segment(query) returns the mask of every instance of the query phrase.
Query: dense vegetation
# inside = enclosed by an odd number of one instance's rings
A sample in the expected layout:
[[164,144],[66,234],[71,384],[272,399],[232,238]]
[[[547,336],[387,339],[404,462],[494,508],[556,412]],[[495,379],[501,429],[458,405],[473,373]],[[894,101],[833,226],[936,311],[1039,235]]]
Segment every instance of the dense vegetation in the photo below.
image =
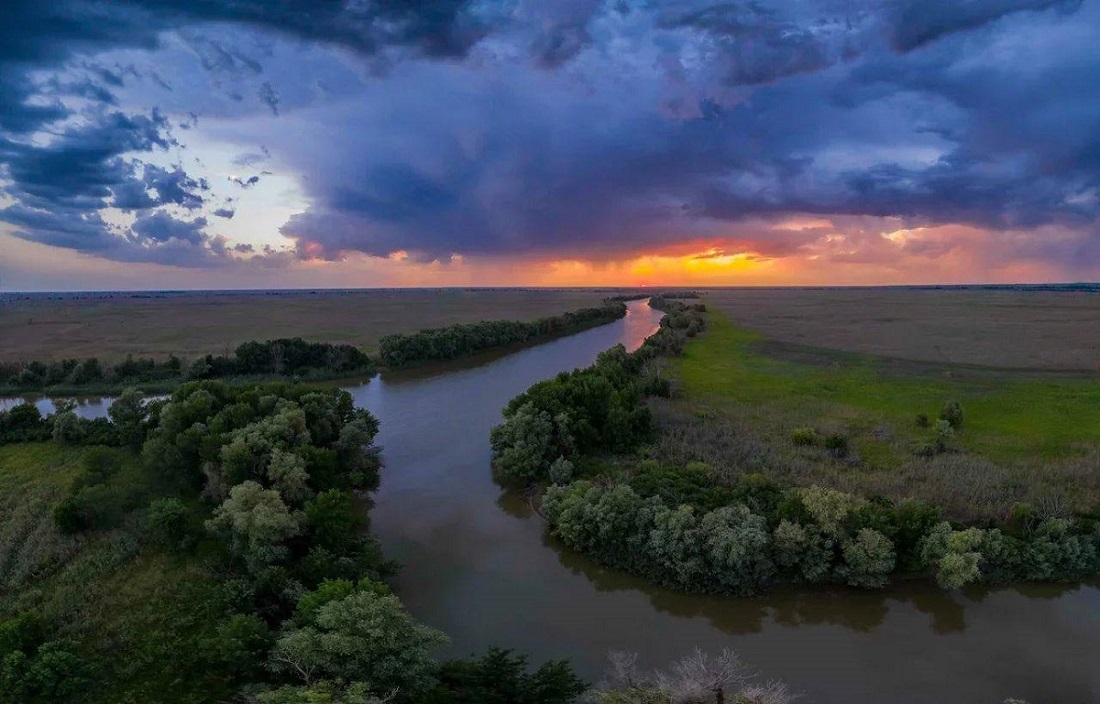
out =
[[537,383],[510,401],[504,410],[504,422],[492,430],[491,443],[498,470],[503,476],[526,481],[551,480],[561,483],[572,477],[574,461],[582,455],[629,452],[652,435],[653,426],[650,412],[644,401],[646,395],[667,395],[670,390],[655,361],[659,356],[678,353],[685,339],[704,329],[700,311],[670,299],[651,299],[650,305],[666,311],[659,330],[648,338],[637,351],[628,354],[621,344],[599,355],[595,364],[587,368],[559,374],[554,378]]
[[5,447],[0,448],[0,564],[0,700],[18,702],[201,702],[239,699],[270,704],[289,702],[460,702],[489,701],[564,704],[584,690],[567,665],[552,662],[530,673],[522,657],[496,649],[478,658],[438,664],[430,654],[446,637],[412,619],[382,580],[393,571],[367,531],[366,493],[378,480],[377,420],[354,407],[347,392],[314,390],[286,384],[231,386],[221,381],[185,383],[168,400],[143,403],[136,391],[121,395],[100,427],[75,432],[68,410],[43,419],[24,405],[0,416]]
[[[861,496],[822,486],[783,486],[762,473],[744,472],[734,481],[722,481],[705,462],[643,459],[657,433],[645,396],[669,396],[670,384],[656,370],[655,357],[680,354],[687,339],[704,329],[703,306],[656,298],[650,304],[668,312],[660,332],[632,355],[620,347],[600,356],[594,365],[535,385],[509,403],[503,423],[492,431],[492,444],[498,468],[503,475],[548,484],[540,508],[554,533],[570,546],[606,564],[685,590],[747,595],[776,582],[840,583],[861,587],[880,587],[896,576],[930,575],[948,589],[976,582],[1075,580],[1100,574],[1100,512],[1072,515],[1056,507],[1016,506],[1004,521],[964,525],[947,521],[941,508],[925,502]],[[791,431],[791,444],[821,452],[821,461],[845,462],[850,451],[846,435],[805,427]],[[936,421],[923,419],[930,437],[927,454],[947,453],[966,417],[960,402],[948,401]]]
[[581,309],[559,315],[546,317],[530,322],[498,320],[467,324],[457,324],[442,328],[424,330],[411,334],[398,334],[385,336],[380,339],[380,357],[387,366],[398,368],[434,361],[449,360],[491,349],[536,342],[574,333],[611,322],[626,315],[626,306],[620,301],[608,301],[602,306]]
[[51,362],[0,363],[0,391],[13,393],[45,390],[66,391],[113,390],[136,385],[145,387],[166,389],[188,380],[270,377],[327,378],[374,374],[376,364],[364,353],[354,346],[309,342],[296,338],[246,342],[237,347],[233,354],[203,356],[187,364],[173,354],[161,362],[151,358],[129,358],[111,366],[101,364],[97,358],[60,360]]

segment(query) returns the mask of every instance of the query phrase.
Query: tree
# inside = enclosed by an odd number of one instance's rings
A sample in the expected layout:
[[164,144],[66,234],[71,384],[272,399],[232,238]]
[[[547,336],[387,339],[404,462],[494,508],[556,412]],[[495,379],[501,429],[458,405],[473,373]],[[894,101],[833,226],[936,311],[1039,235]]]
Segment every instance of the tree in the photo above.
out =
[[533,673],[528,672],[526,657],[499,648],[491,648],[479,658],[446,661],[439,669],[437,685],[421,699],[422,704],[568,704],[585,691],[585,684],[576,677],[567,661],[550,662],[542,665]]
[[568,429],[569,421],[565,413],[554,416],[544,410],[539,410],[532,404],[525,404],[517,409],[501,424],[491,430],[491,446],[502,473],[512,478],[530,481],[546,477],[551,464],[558,458],[567,460],[574,452],[574,440]]
[[705,567],[702,554],[703,542],[698,519],[692,506],[682,505],[674,509],[663,506],[657,510],[653,520],[653,526],[648,536],[647,555],[665,576],[667,581],[683,588],[689,588],[698,584]]
[[309,486],[309,477],[304,460],[300,455],[277,448],[272,451],[266,471],[266,475],[272,486],[284,499],[293,503],[299,504],[309,499],[313,494]]
[[287,630],[279,637],[271,656],[271,665],[276,670],[301,680],[306,685],[325,678],[367,683],[374,694],[383,694],[396,689],[407,699],[430,688],[433,683],[432,672],[436,666],[429,653],[447,640],[442,634],[417,622],[406,612],[396,597],[365,590],[330,601],[317,608],[305,625]]
[[136,449],[140,448],[145,439],[145,425],[148,415],[141,392],[134,388],[127,388],[111,405],[108,410],[108,415],[117,430],[120,441],[123,445]]
[[872,588],[883,587],[887,582],[889,574],[893,571],[896,559],[893,543],[885,535],[871,528],[861,528],[854,537],[844,541],[842,545],[844,564],[840,571],[849,585]]
[[251,569],[276,561],[284,556],[285,550],[281,549],[281,543],[300,532],[299,518],[290,511],[277,491],[264,489],[261,485],[253,481],[247,481],[232,488],[226,501],[215,509],[213,517],[207,521],[207,526],[212,530],[228,535],[232,547],[236,553],[246,558]]
[[832,566],[833,542],[813,530],[808,530],[802,525],[783,519],[773,532],[775,557],[778,566],[797,580],[812,583],[823,582],[828,576]]
[[842,524],[852,510],[858,506],[859,502],[854,496],[833,489],[814,486],[799,490],[798,494],[803,506],[823,533],[831,537],[840,537],[842,530]]
[[700,530],[705,539],[705,553],[708,565],[708,577],[717,581],[725,591],[743,594],[750,594],[770,579],[775,571],[771,556],[771,539],[766,520],[761,516],[753,514],[746,506],[738,504],[717,509],[704,515],[700,523]]
[[57,443],[68,445],[79,445],[87,436],[86,429],[80,418],[72,410],[54,414],[52,436]]

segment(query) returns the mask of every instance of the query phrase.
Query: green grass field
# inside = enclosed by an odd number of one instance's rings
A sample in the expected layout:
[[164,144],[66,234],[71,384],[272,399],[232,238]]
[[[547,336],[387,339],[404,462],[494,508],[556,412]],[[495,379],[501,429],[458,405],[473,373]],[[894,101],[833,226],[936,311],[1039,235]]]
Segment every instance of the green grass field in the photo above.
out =
[[[845,489],[896,497],[919,496],[950,507],[962,517],[1002,515],[1015,500],[1064,502],[1083,510],[1100,501],[1097,453],[1100,442],[1100,382],[1086,376],[1039,376],[969,369],[945,374],[902,372],[888,359],[845,353],[806,354],[804,362],[770,355],[771,343],[760,334],[741,329],[720,313],[711,313],[708,332],[689,343],[685,356],[672,363],[683,392],[681,400],[658,412],[671,424],[705,426],[710,431],[693,430],[698,436],[721,432],[738,447],[725,454],[750,467],[725,466],[724,471],[733,476],[755,465],[796,484],[822,483]],[[915,457],[914,446],[934,440],[934,428],[918,427],[917,414],[927,414],[933,425],[946,400],[959,400],[965,411],[965,420],[947,452],[933,458]],[[847,436],[853,453],[842,461],[827,457],[819,449],[796,446],[790,435],[797,428],[814,428],[820,436],[836,432]],[[699,458],[717,465],[730,464],[713,453]]]

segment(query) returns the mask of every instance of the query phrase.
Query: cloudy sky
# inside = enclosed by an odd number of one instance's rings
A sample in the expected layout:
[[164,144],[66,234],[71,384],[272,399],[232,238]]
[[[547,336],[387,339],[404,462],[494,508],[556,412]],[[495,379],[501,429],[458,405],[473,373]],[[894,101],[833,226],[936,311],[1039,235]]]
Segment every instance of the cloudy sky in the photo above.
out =
[[0,290],[450,285],[851,284],[1100,280],[1100,0],[784,0],[749,2],[686,0],[132,0],[124,2],[6,0],[0,4]]

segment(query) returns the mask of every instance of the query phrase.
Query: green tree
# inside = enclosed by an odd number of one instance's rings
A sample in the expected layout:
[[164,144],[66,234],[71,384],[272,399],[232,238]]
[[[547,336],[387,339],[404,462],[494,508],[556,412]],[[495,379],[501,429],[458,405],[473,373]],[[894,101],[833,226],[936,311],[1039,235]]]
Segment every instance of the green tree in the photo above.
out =
[[227,536],[234,551],[246,559],[251,569],[255,570],[261,565],[273,563],[285,557],[286,552],[281,543],[301,532],[298,516],[292,513],[277,491],[264,489],[261,485],[253,481],[247,481],[232,488],[226,501],[215,509],[213,517],[206,522],[209,529]]
[[142,393],[134,388],[127,388],[111,405],[108,409],[108,416],[117,429],[120,442],[125,446],[135,449],[139,449],[145,440],[148,412],[145,406]]
[[415,621],[404,609],[396,597],[368,591],[358,591],[342,598],[332,600],[316,609],[306,624],[287,630],[279,637],[271,656],[271,665],[275,670],[301,680],[305,685],[324,679],[367,683],[374,694],[384,694],[397,688],[408,701],[432,687],[435,665],[430,652],[447,641],[442,634]]
[[872,588],[882,587],[887,583],[889,575],[895,567],[896,557],[892,541],[880,532],[870,528],[861,528],[853,538],[843,541],[842,546],[844,564],[839,571],[849,585]]
[[585,684],[576,677],[567,661],[557,661],[544,664],[532,673],[528,671],[526,658],[506,650],[491,648],[479,658],[446,661],[439,669],[437,685],[421,699],[422,704],[568,704],[585,691]]
[[751,594],[772,578],[775,571],[771,556],[771,537],[765,518],[752,513],[746,506],[738,504],[717,509],[704,515],[700,523],[700,531],[705,541],[705,554],[708,565],[708,578],[717,580],[722,586],[722,590],[740,594]]
[[567,415],[561,414],[554,416],[544,410],[539,410],[532,404],[525,404],[517,409],[501,424],[491,430],[491,444],[494,455],[503,474],[512,478],[529,481],[546,477],[551,464],[558,458],[568,459],[574,453],[574,441],[568,429],[569,421]]

